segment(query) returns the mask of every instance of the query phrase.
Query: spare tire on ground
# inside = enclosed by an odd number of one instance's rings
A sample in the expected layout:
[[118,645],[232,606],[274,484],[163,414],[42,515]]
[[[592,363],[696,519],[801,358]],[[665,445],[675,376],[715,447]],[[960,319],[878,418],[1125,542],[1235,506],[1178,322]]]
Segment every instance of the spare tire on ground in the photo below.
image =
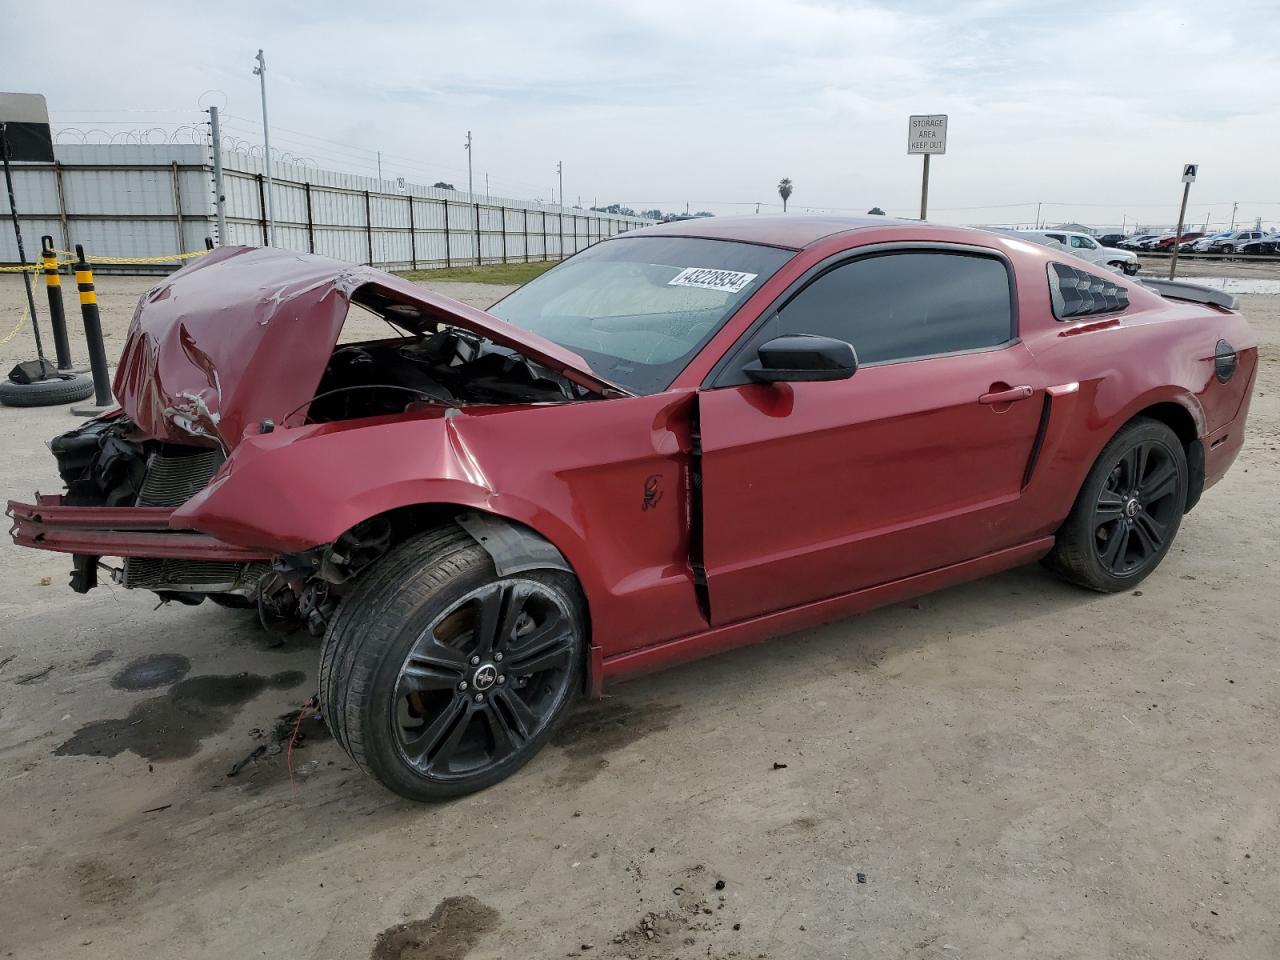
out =
[[55,376],[25,384],[6,380],[0,381],[0,404],[19,407],[30,407],[72,403],[86,399],[94,393],[94,384],[91,376],[82,373]]

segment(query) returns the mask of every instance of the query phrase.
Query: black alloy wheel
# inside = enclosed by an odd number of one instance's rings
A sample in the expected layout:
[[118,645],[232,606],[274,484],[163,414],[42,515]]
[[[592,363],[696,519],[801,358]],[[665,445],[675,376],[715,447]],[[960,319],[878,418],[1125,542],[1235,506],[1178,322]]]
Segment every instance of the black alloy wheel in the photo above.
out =
[[1071,511],[1057,533],[1053,550],[1042,561],[1053,571],[1073,583],[1099,592],[1116,592],[1131,588],[1155,570],[1171,547],[1186,508],[1189,479],[1186,450],[1177,434],[1166,423],[1140,416],[1126,424],[1103,448],[1081,487]]
[[1163,555],[1171,529],[1181,515],[1185,501],[1173,452],[1159,439],[1140,442],[1126,450],[1110,472],[1094,506],[1094,551],[1101,565],[1114,576],[1125,577],[1134,575]]
[[586,608],[577,578],[563,569],[538,569],[499,575],[487,551],[459,527],[449,524],[404,541],[364,571],[331,620],[321,649],[320,707],[337,744],[367,773],[401,796],[424,801],[444,801],[488,787],[515,773],[549,741],[583,684],[587,645]]
[[510,578],[494,581],[468,593],[440,615],[419,635],[400,669],[393,698],[391,722],[403,760],[423,776],[442,781],[463,779],[495,768],[543,730],[565,698],[576,644],[573,616],[561,596],[536,580]]

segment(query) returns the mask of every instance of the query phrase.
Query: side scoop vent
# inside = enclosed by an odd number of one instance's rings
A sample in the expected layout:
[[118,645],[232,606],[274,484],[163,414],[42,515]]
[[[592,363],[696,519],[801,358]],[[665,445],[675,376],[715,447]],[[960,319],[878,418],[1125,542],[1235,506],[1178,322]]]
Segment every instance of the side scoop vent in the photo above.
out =
[[1106,278],[1060,263],[1055,262],[1048,265],[1048,275],[1053,314],[1059,320],[1072,320],[1085,317],[1122,311],[1129,306],[1128,292],[1124,287]]

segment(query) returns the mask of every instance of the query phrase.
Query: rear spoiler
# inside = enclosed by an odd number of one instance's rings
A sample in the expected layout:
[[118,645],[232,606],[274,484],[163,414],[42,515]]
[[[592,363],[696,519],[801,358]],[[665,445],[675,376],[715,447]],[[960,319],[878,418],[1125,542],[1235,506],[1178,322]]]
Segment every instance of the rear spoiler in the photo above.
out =
[[1167,298],[1217,306],[1234,311],[1238,309],[1238,301],[1235,297],[1225,292],[1200,285],[1179,281],[1148,278],[1139,281],[1145,286]]

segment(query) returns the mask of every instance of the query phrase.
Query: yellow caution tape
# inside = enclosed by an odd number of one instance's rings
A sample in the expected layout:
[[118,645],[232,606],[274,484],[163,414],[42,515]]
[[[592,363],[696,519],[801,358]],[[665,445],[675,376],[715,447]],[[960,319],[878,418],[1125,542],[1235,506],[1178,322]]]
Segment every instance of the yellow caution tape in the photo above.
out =
[[[204,250],[152,257],[126,257],[94,256],[90,257],[90,264],[95,265],[171,263],[177,261],[183,261],[203,256],[210,251]],[[46,265],[42,262],[25,266],[0,266],[0,273],[43,272]],[[57,253],[63,255],[55,261],[59,267],[76,263],[78,259],[71,251],[58,250]]]
[[[20,273],[25,272],[34,273],[43,272],[45,267],[42,261],[41,263],[24,266],[0,266],[0,273]],[[69,259],[57,261],[59,266],[75,262]]]
[[[91,258],[90,265],[105,264],[146,264],[184,261],[202,256],[210,251],[203,250],[163,256],[142,258],[112,257],[103,256]],[[53,259],[53,265],[60,267],[78,263],[78,258],[72,251],[55,250],[60,256],[56,258],[42,258],[41,262],[25,266],[0,266],[0,273],[43,273]],[[25,322],[29,319],[28,310],[25,306],[22,313],[10,332],[0,340],[0,346],[5,345],[17,336]],[[90,291],[80,293],[80,303],[96,303],[96,292]],[[46,284],[51,285],[60,285],[60,279],[57,274],[46,275]],[[85,274],[85,279],[81,279],[81,272],[76,273],[77,282],[92,282],[91,272]]]
[[[126,257],[92,256],[88,258],[91,265],[112,264],[138,264],[161,263],[186,260],[203,256],[210,251],[202,250],[194,252],[189,252],[153,257]],[[69,255],[74,256],[70,251],[58,250],[57,253]]]

